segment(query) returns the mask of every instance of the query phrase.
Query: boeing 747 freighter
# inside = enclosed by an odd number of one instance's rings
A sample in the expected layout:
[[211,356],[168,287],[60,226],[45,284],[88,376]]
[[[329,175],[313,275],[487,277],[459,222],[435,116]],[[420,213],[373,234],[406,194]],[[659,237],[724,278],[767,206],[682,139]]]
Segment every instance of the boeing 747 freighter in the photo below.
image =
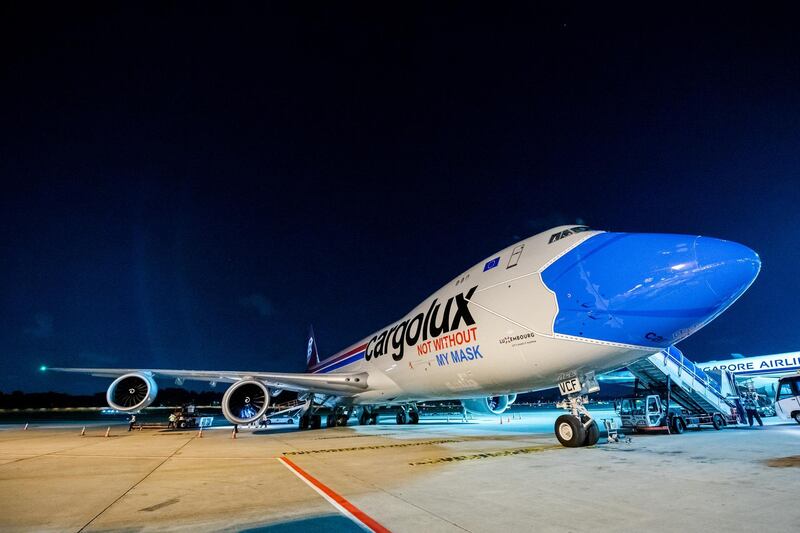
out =
[[559,386],[568,412],[557,419],[554,429],[559,442],[572,448],[597,443],[599,430],[584,404],[586,394],[598,389],[596,376],[625,366],[679,342],[709,323],[738,299],[753,282],[760,270],[759,255],[743,245],[715,238],[681,235],[602,232],[583,226],[561,226],[526,239],[494,253],[454,278],[401,318],[323,361],[317,356],[316,341],[312,335],[307,346],[308,370],[304,373],[140,369],[60,368],[52,369],[115,378],[106,392],[109,405],[118,410],[135,412],[153,403],[157,392],[156,378],[231,383],[222,400],[223,415],[236,425],[261,419],[278,390],[296,391],[304,402],[299,427],[321,428],[321,413],[329,413],[328,425],[344,425],[352,415],[365,424],[376,422],[377,409],[395,408],[398,423],[418,422],[417,401],[459,399],[469,411],[501,414],[519,393]]

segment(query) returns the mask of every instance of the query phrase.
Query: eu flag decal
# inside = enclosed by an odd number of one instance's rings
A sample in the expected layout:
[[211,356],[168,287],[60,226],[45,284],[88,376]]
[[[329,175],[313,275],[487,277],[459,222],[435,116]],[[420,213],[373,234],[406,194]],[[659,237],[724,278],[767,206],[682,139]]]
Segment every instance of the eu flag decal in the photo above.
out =
[[485,264],[483,271],[485,272],[499,265],[500,257],[496,257]]

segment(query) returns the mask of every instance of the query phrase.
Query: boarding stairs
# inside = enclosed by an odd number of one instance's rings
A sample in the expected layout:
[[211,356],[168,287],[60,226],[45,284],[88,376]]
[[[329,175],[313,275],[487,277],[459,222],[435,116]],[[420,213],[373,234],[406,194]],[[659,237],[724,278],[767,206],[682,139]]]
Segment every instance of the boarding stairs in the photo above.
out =
[[669,394],[670,400],[695,413],[720,413],[728,420],[736,418],[743,422],[744,411],[740,402],[735,379],[731,373],[725,370],[708,374],[688,359],[676,347],[672,346],[662,351],[642,359],[628,366],[628,370],[638,379],[639,384],[645,388],[665,394]]
[[267,418],[270,418],[285,415],[299,411],[305,408],[308,402],[297,400],[292,400],[287,402],[279,404],[270,404],[266,413]]

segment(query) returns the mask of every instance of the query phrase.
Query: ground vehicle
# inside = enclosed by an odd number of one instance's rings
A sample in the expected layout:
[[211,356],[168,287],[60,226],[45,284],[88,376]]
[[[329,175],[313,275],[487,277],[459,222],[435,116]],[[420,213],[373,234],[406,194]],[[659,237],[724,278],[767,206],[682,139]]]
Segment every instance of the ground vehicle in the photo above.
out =
[[800,425],[800,374],[793,376],[787,376],[779,379],[777,390],[775,403],[774,404],[776,413],[781,419],[786,420],[794,419]]
[[621,420],[622,427],[636,431],[668,431],[679,434],[688,428],[698,428],[704,425],[710,425],[718,430],[727,425],[736,423],[736,417],[728,419],[721,413],[708,413],[692,412],[680,406],[674,404],[667,406],[659,395],[651,394],[646,396],[626,398],[617,404],[617,411]]
[[261,421],[259,422],[259,426],[263,427],[272,424],[279,424],[283,423],[287,424],[292,425],[296,424],[298,417],[287,413],[280,415],[268,417],[263,417]]
[[213,417],[204,416],[197,411],[195,405],[186,405],[174,413],[176,418],[174,424],[176,429],[182,429],[211,426],[213,422]]

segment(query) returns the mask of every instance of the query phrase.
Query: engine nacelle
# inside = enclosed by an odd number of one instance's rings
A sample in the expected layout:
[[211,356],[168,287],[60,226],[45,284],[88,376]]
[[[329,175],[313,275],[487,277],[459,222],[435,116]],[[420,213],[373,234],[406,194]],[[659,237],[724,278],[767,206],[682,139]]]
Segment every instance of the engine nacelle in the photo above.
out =
[[461,400],[463,406],[469,411],[478,414],[498,415],[503,413],[508,407],[510,405],[509,396],[503,395],[483,398]]
[[226,391],[223,397],[221,406],[225,418],[233,424],[248,424],[261,418],[265,413],[269,405],[270,397],[268,389],[262,382],[255,380],[242,380],[230,386]]
[[121,376],[112,382],[107,391],[106,397],[108,405],[113,409],[125,412],[138,411],[152,404],[156,397],[158,389],[156,383],[150,375],[143,373],[134,372]]
[[515,402],[517,398],[517,394],[512,394],[507,396],[508,400],[508,406],[512,405]]

